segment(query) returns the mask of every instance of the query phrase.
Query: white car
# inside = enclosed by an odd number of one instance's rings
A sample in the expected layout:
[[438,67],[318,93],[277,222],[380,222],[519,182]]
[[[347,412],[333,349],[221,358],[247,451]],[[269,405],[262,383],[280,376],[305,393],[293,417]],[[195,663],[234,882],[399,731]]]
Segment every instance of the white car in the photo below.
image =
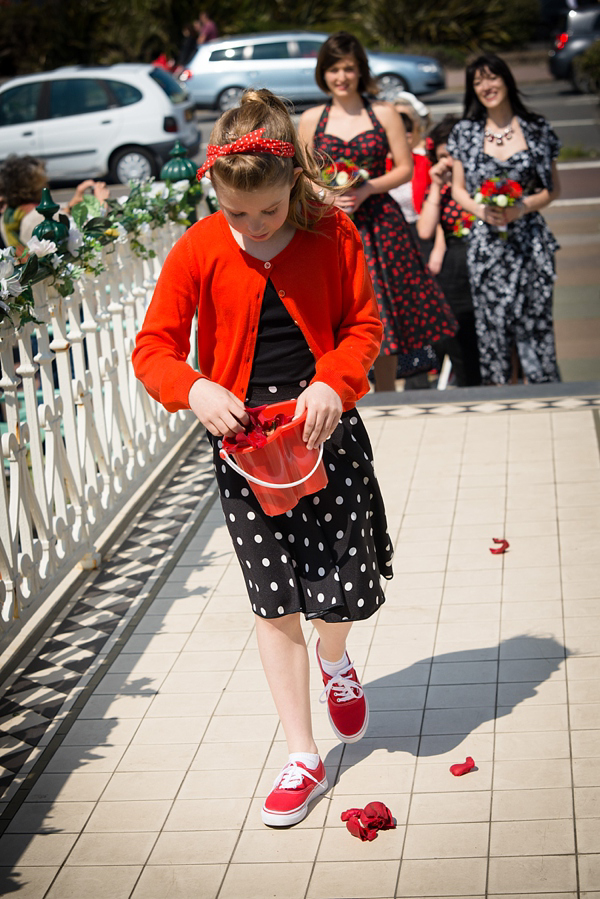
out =
[[158,175],[177,139],[184,144],[190,156],[196,155],[201,138],[194,121],[193,105],[185,89],[165,70],[146,64],[129,63],[102,67],[67,67],[44,73],[14,78],[0,87],[0,162],[11,154],[34,156],[45,161],[49,180],[76,180],[109,176],[114,181],[126,183],[131,179],[142,180]]

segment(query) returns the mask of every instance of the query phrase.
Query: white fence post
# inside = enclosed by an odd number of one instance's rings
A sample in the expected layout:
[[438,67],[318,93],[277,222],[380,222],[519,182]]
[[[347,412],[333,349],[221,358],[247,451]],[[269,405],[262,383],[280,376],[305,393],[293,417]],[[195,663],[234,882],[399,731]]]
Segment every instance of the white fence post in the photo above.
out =
[[190,413],[171,414],[151,399],[132,373],[131,358],[135,339],[164,258],[183,229],[169,222],[144,239],[157,255],[146,261],[133,254],[128,244],[114,244],[102,254],[107,268],[99,275],[82,278],[72,295],[64,297],[44,282],[34,285],[35,317],[40,324],[28,323],[16,332],[10,322],[0,323],[0,418],[2,422],[0,465],[3,475],[0,491],[0,651],[6,647],[70,570],[93,567],[100,562],[94,542],[136,490],[142,486],[153,466],[196,421]]

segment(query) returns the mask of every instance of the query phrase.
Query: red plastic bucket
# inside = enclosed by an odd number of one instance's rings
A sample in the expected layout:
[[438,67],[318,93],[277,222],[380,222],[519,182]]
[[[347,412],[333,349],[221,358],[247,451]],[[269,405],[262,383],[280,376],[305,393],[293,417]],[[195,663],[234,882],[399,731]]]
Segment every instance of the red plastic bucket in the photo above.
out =
[[[270,516],[280,515],[296,506],[300,498],[317,492],[327,485],[327,476],[322,459],[323,448],[308,450],[302,436],[306,413],[301,417],[278,428],[267,439],[267,443],[259,448],[247,447],[239,450],[234,454],[235,460],[222,448],[219,454],[233,469],[246,478],[263,511]],[[270,419],[280,413],[293,416],[296,404],[296,399],[269,405],[264,414]]]

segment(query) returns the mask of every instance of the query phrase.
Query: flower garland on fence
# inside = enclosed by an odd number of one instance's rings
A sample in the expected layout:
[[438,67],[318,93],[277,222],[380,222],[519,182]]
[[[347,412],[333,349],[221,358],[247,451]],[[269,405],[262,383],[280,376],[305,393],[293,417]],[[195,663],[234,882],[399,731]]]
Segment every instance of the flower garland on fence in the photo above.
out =
[[0,323],[8,318],[16,328],[22,327],[28,322],[38,323],[33,313],[34,301],[32,285],[47,279],[63,297],[74,293],[76,281],[87,274],[98,275],[106,268],[101,255],[103,248],[110,244],[128,243],[131,249],[138,257],[147,259],[155,256],[155,252],[144,243],[144,237],[170,220],[187,227],[193,222],[196,205],[203,194],[202,185],[183,180],[176,182],[131,182],[129,195],[107,200],[104,205],[94,196],[86,194],[81,202],[72,207],[70,218],[62,214],[58,217],[69,229],[68,238],[58,246],[54,241],[33,237],[28,243],[26,251],[20,256],[16,255],[14,246],[0,251]]

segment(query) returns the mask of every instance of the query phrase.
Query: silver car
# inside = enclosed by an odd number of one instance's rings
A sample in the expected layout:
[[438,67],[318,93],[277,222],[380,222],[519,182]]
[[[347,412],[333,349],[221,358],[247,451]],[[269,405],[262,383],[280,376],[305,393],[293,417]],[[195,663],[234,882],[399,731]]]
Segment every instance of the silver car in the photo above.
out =
[[[277,94],[297,103],[323,102],[324,95],[315,82],[315,64],[321,45],[329,37],[328,33],[298,32],[257,33],[217,39],[201,46],[180,77],[193,101],[199,106],[218,109],[224,111],[237,105],[243,91],[250,87],[265,87]],[[367,51],[370,68],[382,89],[381,96],[392,98],[395,90],[407,90],[417,95],[432,93],[445,87],[445,75],[442,67],[434,58]]]

